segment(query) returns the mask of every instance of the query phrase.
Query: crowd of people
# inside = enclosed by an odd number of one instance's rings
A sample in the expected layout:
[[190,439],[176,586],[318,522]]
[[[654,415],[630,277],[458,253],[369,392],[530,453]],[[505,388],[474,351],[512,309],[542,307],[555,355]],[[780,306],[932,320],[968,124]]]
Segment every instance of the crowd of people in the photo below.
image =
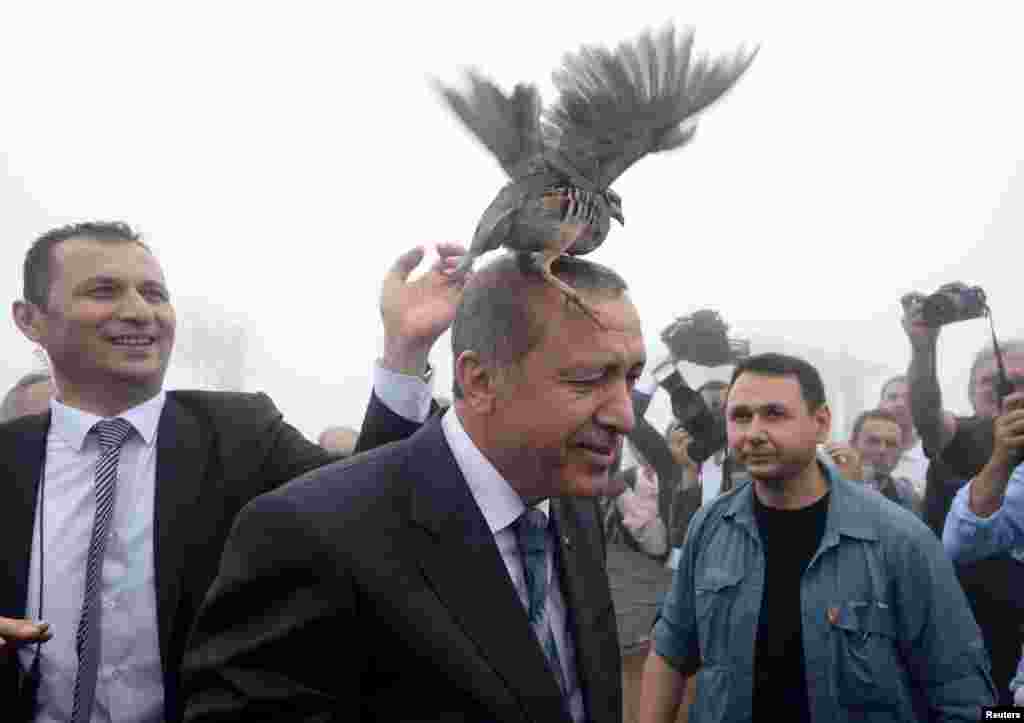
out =
[[[986,706],[1024,704],[1024,339],[978,350],[971,368],[969,394],[975,415],[960,418],[942,407],[935,354],[940,332],[909,305],[904,322],[910,349],[907,374],[886,381],[876,406],[857,415],[849,440],[834,441],[827,392],[814,366],[794,356],[768,352],[737,359],[731,375],[695,390],[724,441],[706,457],[691,456],[697,429],[681,418],[660,432],[644,416],[659,386],[646,355],[640,315],[618,273],[580,258],[560,257],[550,271],[588,302],[585,315],[516,254],[503,253],[467,275],[458,268],[465,248],[441,243],[437,261],[422,273],[423,247],[405,252],[385,274],[379,302],[385,338],[361,428],[329,427],[314,444],[288,423],[266,394],[163,389],[175,337],[175,310],[159,261],[144,239],[124,222],[90,222],[54,228],[33,241],[25,257],[22,296],[13,305],[14,322],[29,341],[46,351],[48,372],[27,374],[6,394],[0,414],[0,456],[8,473],[0,517],[6,573],[0,581],[0,687],[10,720],[46,722],[393,721],[740,721],[779,715],[802,721],[976,721]],[[641,678],[631,686],[616,618],[612,552],[664,571],[666,582],[649,622]],[[434,389],[430,349],[450,329],[454,382],[450,400]]]

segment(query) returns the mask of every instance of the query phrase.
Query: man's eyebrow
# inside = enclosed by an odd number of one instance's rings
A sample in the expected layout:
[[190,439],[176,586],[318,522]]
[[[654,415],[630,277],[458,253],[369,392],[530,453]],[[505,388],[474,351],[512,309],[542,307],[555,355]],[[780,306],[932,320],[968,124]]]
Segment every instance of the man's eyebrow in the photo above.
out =
[[97,275],[99,276],[90,277],[79,283],[75,288],[79,289],[94,285],[104,284],[115,285],[121,285],[122,282],[114,277],[102,275]]
[[641,360],[627,366],[628,360],[624,358],[615,356],[617,357],[608,357],[601,359],[572,363],[559,369],[558,373],[563,376],[567,376],[584,372],[596,372],[624,368],[631,370],[644,367],[647,360]]
[[739,410],[748,411],[752,410],[763,411],[787,410],[787,406],[781,402],[768,402],[766,403],[753,405],[749,404],[737,404],[727,406],[731,410]]

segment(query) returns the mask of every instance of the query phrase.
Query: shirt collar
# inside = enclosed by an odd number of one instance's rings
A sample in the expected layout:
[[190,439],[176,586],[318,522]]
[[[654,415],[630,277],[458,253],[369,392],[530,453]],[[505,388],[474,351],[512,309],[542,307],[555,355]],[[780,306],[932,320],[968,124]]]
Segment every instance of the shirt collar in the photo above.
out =
[[[453,406],[444,413],[441,424],[447,442],[478,506],[492,534],[496,534],[510,526],[526,511],[526,507],[519,495],[478,448],[464,428]],[[534,506],[544,513],[545,517],[549,516],[550,500],[546,499]]]
[[[54,432],[78,452],[82,452],[87,436],[96,423],[106,418],[67,405],[52,397],[50,404],[52,415],[51,425]],[[129,409],[117,416],[129,422],[147,446],[151,446],[155,440],[156,432],[167,394],[162,391],[145,402]]]
[[[853,484],[841,478],[834,468],[819,461],[819,465],[828,483],[830,496],[823,541],[830,544],[837,544],[839,534],[866,540],[878,540],[878,534],[875,524],[875,518],[853,491]],[[753,529],[754,523],[754,485],[752,479],[736,490],[722,517],[732,517]]]

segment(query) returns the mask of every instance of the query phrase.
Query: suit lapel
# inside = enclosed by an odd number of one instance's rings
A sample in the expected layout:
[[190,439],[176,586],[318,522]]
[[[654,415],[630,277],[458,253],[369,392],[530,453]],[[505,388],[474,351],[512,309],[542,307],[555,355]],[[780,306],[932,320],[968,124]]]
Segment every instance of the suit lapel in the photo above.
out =
[[414,527],[415,553],[425,576],[464,634],[475,643],[478,653],[519,701],[529,720],[547,723],[568,720],[557,683],[547,667],[545,657],[531,629],[526,612],[512,583],[493,537],[445,440],[438,416],[414,437],[408,463],[406,474],[413,483],[411,517]]
[[588,502],[554,498],[551,505],[558,532],[559,578],[568,613],[568,619],[576,655],[576,672],[583,694],[588,721],[621,720],[621,695],[615,695],[621,688],[621,666],[619,654],[614,612],[607,575],[600,557],[598,519],[596,512],[587,515]]
[[210,437],[197,418],[169,393],[158,425],[154,541],[155,571],[159,635],[162,660],[168,660],[170,638],[181,592],[182,574],[187,541],[195,532],[196,503],[201,489],[209,455]]
[[39,483],[45,460],[46,440],[50,424],[50,412],[17,420],[4,426],[0,439],[0,460],[6,461],[5,490],[0,510],[0,537],[3,541],[0,556],[7,574],[0,577],[0,616],[21,618],[26,616],[27,588]]

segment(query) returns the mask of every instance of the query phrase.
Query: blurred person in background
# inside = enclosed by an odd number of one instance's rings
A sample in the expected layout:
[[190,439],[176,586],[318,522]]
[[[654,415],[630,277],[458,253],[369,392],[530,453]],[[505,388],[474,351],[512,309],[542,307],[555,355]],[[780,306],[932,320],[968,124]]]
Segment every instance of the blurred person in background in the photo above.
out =
[[920,516],[921,500],[911,481],[894,475],[904,449],[903,440],[904,429],[897,416],[885,410],[877,409],[862,412],[854,422],[850,444],[860,453],[862,462],[862,478],[866,485],[879,492],[888,499]]
[[[941,539],[952,501],[964,483],[978,475],[990,460],[994,447],[994,419],[999,412],[998,386],[998,364],[993,346],[987,344],[976,353],[970,369],[967,392],[975,414],[964,418],[944,409],[937,374],[937,346],[941,328],[926,325],[921,305],[911,305],[905,312],[902,322],[911,347],[911,359],[908,372],[913,420],[930,461],[923,509],[925,521]],[[957,573],[985,639],[992,663],[992,674],[1002,705],[1009,705],[1012,700],[1007,691],[1010,679],[1014,676],[1024,638],[1024,587],[1018,583],[1024,576],[1024,547],[1019,546],[985,558],[958,564]],[[1024,339],[1012,339],[999,342],[1008,379],[1018,389],[1024,389]]]
[[607,498],[601,502],[605,507],[605,527],[607,542],[625,544],[632,549],[664,563],[668,556],[668,510],[659,510],[659,494],[662,484],[672,485],[672,477],[666,476],[664,482],[654,467],[628,438],[625,443],[637,464],[618,473],[626,486],[624,492],[616,498]]
[[906,375],[899,375],[888,380],[882,387],[878,408],[894,415],[898,421],[902,431],[902,450],[897,464],[891,473],[895,478],[902,478],[910,481],[919,499],[923,500],[924,496],[929,462],[924,450],[923,442],[917,432],[913,422],[910,400],[910,388]]
[[25,416],[45,413],[49,408],[49,403],[54,393],[53,383],[49,372],[32,372],[20,378],[4,397],[0,411],[0,422],[5,422]]
[[[959,490],[947,517],[943,534],[943,543],[954,561],[964,563],[980,560],[1024,546],[1024,463],[1024,390],[1007,396],[1004,403],[1004,413],[995,420],[993,453],[985,467]],[[1015,676],[1002,696],[1012,695],[1017,705],[1024,703],[1024,655],[1019,661]],[[1017,579],[1018,589],[1024,585]]]

